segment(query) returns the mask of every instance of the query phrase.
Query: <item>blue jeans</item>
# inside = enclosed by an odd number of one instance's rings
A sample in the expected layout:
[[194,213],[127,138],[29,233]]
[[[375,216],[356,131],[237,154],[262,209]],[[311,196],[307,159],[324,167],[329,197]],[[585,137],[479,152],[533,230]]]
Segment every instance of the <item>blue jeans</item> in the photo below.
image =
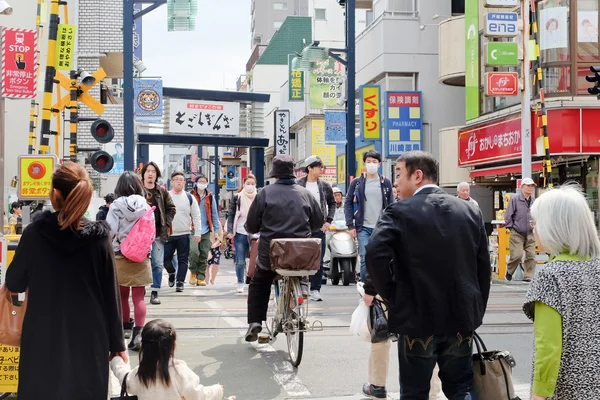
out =
[[398,342],[398,355],[399,359],[401,400],[429,400],[430,382],[436,361],[439,367],[439,375],[445,396],[450,400],[476,400],[475,396],[471,393],[473,376],[472,365],[472,333],[456,334],[457,335],[423,337],[423,338],[400,335]]
[[246,258],[248,255],[250,246],[247,235],[236,233],[234,237],[236,272],[237,280],[238,284],[243,284],[245,281],[245,268]]
[[310,290],[313,291],[313,290],[320,291],[322,285],[322,281],[324,266],[324,257],[326,249],[326,235],[321,231],[311,233],[313,238],[317,238],[321,239],[321,254],[320,267],[316,274],[311,276],[310,279],[311,284]]
[[[176,281],[179,282],[184,282],[188,269],[188,265],[190,246],[190,241],[189,234],[186,235],[170,236],[167,243],[164,246],[164,254],[165,266],[168,272],[171,273],[177,272]],[[175,256],[174,258],[175,250],[177,253],[177,264],[175,267]]]
[[154,292],[161,288],[162,280],[162,272],[164,264],[164,243],[160,242],[160,238],[156,238],[152,245],[151,254],[151,261],[153,281],[151,288]]
[[357,238],[359,247],[360,261],[360,280],[365,283],[365,278],[367,274],[365,260],[366,250],[366,246],[373,232],[373,228],[363,227],[357,232]]

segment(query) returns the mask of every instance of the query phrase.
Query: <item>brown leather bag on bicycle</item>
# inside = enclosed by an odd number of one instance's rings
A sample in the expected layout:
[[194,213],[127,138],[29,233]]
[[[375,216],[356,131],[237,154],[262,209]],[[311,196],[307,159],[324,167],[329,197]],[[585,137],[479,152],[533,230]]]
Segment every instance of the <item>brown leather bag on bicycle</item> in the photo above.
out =
[[296,239],[289,239],[273,239],[270,244],[270,256],[273,271],[279,270],[294,271],[310,271],[309,275],[313,275],[320,269],[321,251],[321,239],[314,238]]

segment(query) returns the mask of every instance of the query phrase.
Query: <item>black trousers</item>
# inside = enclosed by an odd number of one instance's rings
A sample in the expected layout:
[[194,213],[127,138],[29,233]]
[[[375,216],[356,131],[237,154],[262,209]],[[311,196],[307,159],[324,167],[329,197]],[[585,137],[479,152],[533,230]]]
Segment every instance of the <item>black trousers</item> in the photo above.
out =
[[277,274],[273,271],[261,269],[258,265],[250,283],[248,291],[248,301],[247,305],[248,309],[247,313],[248,313],[247,319],[248,323],[261,323],[266,320],[271,287],[273,281]]

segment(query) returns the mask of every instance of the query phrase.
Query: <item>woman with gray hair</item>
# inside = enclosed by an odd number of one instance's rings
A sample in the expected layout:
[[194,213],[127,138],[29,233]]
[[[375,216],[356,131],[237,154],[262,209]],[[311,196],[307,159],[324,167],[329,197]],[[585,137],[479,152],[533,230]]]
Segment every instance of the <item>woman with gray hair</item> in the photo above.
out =
[[531,206],[531,222],[536,240],[541,250],[549,254],[550,262],[539,270],[528,291],[523,309],[526,315],[534,321],[535,345],[532,393],[532,400],[542,400],[550,397],[555,400],[600,399],[600,381],[597,376],[600,365],[600,311],[600,242],[592,213],[584,196],[576,185],[569,185],[543,193]]

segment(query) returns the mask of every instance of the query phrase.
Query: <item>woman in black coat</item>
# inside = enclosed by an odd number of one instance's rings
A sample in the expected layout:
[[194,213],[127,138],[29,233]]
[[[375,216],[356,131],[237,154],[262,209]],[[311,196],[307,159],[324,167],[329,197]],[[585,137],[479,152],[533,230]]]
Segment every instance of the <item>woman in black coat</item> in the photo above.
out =
[[84,167],[67,161],[53,173],[50,198],[56,212],[42,212],[36,220],[24,230],[13,260],[7,271],[6,284],[10,292],[28,292],[28,304],[23,326],[19,372],[18,400],[65,400],[69,399],[106,400],[108,395],[108,364],[110,352],[127,358],[122,328],[119,293],[115,271],[115,261],[110,239],[110,230],[104,221],[92,222],[82,219],[90,203],[93,190],[92,184]]

